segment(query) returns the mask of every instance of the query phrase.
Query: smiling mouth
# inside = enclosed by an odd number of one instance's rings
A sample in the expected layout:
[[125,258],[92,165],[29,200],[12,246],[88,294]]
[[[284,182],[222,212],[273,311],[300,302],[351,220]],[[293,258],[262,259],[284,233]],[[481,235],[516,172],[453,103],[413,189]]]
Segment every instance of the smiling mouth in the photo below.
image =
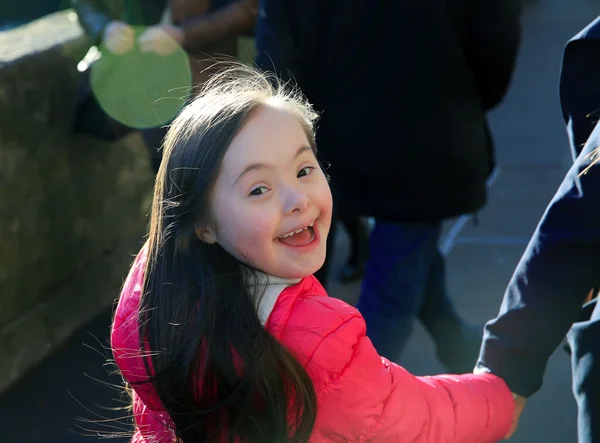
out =
[[314,221],[305,227],[297,230],[291,231],[277,238],[280,239],[281,239],[289,237],[302,233],[302,231],[306,230],[310,230],[309,229],[314,231]]
[[314,222],[303,228],[291,231],[277,238],[278,241],[288,246],[292,246],[297,247],[306,245],[314,241],[315,237],[314,226]]

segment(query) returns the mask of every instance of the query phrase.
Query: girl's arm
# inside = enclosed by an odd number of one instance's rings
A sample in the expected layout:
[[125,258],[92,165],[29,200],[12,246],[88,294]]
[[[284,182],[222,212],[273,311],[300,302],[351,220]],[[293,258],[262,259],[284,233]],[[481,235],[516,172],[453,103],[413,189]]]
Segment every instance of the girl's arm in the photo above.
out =
[[339,316],[338,324],[328,330],[334,331],[323,338],[310,359],[307,368],[319,397],[319,414],[322,426],[317,426],[317,432],[324,432],[323,438],[339,435],[351,441],[379,441],[383,442],[402,441],[424,443],[495,442],[502,439],[510,430],[514,408],[514,400],[505,383],[499,378],[489,374],[443,375],[428,377],[413,376],[401,367],[379,356],[366,334],[366,324],[356,310],[352,316]]

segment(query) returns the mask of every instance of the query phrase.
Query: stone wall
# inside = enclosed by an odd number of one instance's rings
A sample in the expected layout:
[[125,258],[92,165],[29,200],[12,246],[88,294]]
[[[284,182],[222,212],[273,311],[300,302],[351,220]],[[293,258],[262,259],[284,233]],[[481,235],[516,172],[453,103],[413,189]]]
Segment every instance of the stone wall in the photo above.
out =
[[96,313],[115,301],[128,268],[143,239],[147,220],[152,179],[146,150],[136,134],[118,143],[108,144],[83,136],[73,136],[70,132],[76,97],[76,64],[89,47],[72,12],[63,12],[11,31],[0,33],[0,392],[21,377]]

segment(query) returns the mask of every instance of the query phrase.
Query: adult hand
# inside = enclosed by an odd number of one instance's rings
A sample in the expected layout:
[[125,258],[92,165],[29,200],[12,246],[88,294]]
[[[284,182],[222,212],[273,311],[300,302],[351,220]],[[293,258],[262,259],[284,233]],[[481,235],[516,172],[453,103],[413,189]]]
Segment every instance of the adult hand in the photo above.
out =
[[111,21],[104,30],[103,38],[103,42],[106,48],[111,52],[117,55],[122,55],[130,51],[133,47],[135,43],[135,34],[133,28],[127,24],[121,21]]
[[170,25],[157,25],[148,28],[138,39],[139,48],[141,52],[153,52],[159,55],[165,56],[173,53],[180,47],[183,42],[184,36],[183,30],[178,27]]
[[526,398],[514,393],[512,393],[515,403],[515,408],[511,428],[508,434],[504,437],[505,441],[512,437],[517,428],[519,423],[520,417],[526,405],[527,399]]

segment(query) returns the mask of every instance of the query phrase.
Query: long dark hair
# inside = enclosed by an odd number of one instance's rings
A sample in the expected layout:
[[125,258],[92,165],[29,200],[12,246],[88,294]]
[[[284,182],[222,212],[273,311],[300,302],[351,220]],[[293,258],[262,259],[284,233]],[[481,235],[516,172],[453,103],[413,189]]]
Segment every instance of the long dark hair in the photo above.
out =
[[232,140],[256,108],[265,105],[277,106],[294,114],[302,125],[314,149],[313,127],[316,114],[298,93],[250,68],[239,66],[216,75],[206,86],[197,99],[185,108],[171,126],[165,139],[163,161],[156,180],[148,244],[148,258],[139,317],[141,343],[147,343],[150,351],[146,366],[157,394],[175,426],[175,434],[180,443],[196,443],[213,441],[272,442],[308,442],[316,417],[316,397],[313,385],[305,370],[292,355],[265,330],[258,317],[255,298],[249,282],[257,273],[228,253],[219,244],[206,244],[196,237],[195,226],[210,219],[211,192],[224,156]]

